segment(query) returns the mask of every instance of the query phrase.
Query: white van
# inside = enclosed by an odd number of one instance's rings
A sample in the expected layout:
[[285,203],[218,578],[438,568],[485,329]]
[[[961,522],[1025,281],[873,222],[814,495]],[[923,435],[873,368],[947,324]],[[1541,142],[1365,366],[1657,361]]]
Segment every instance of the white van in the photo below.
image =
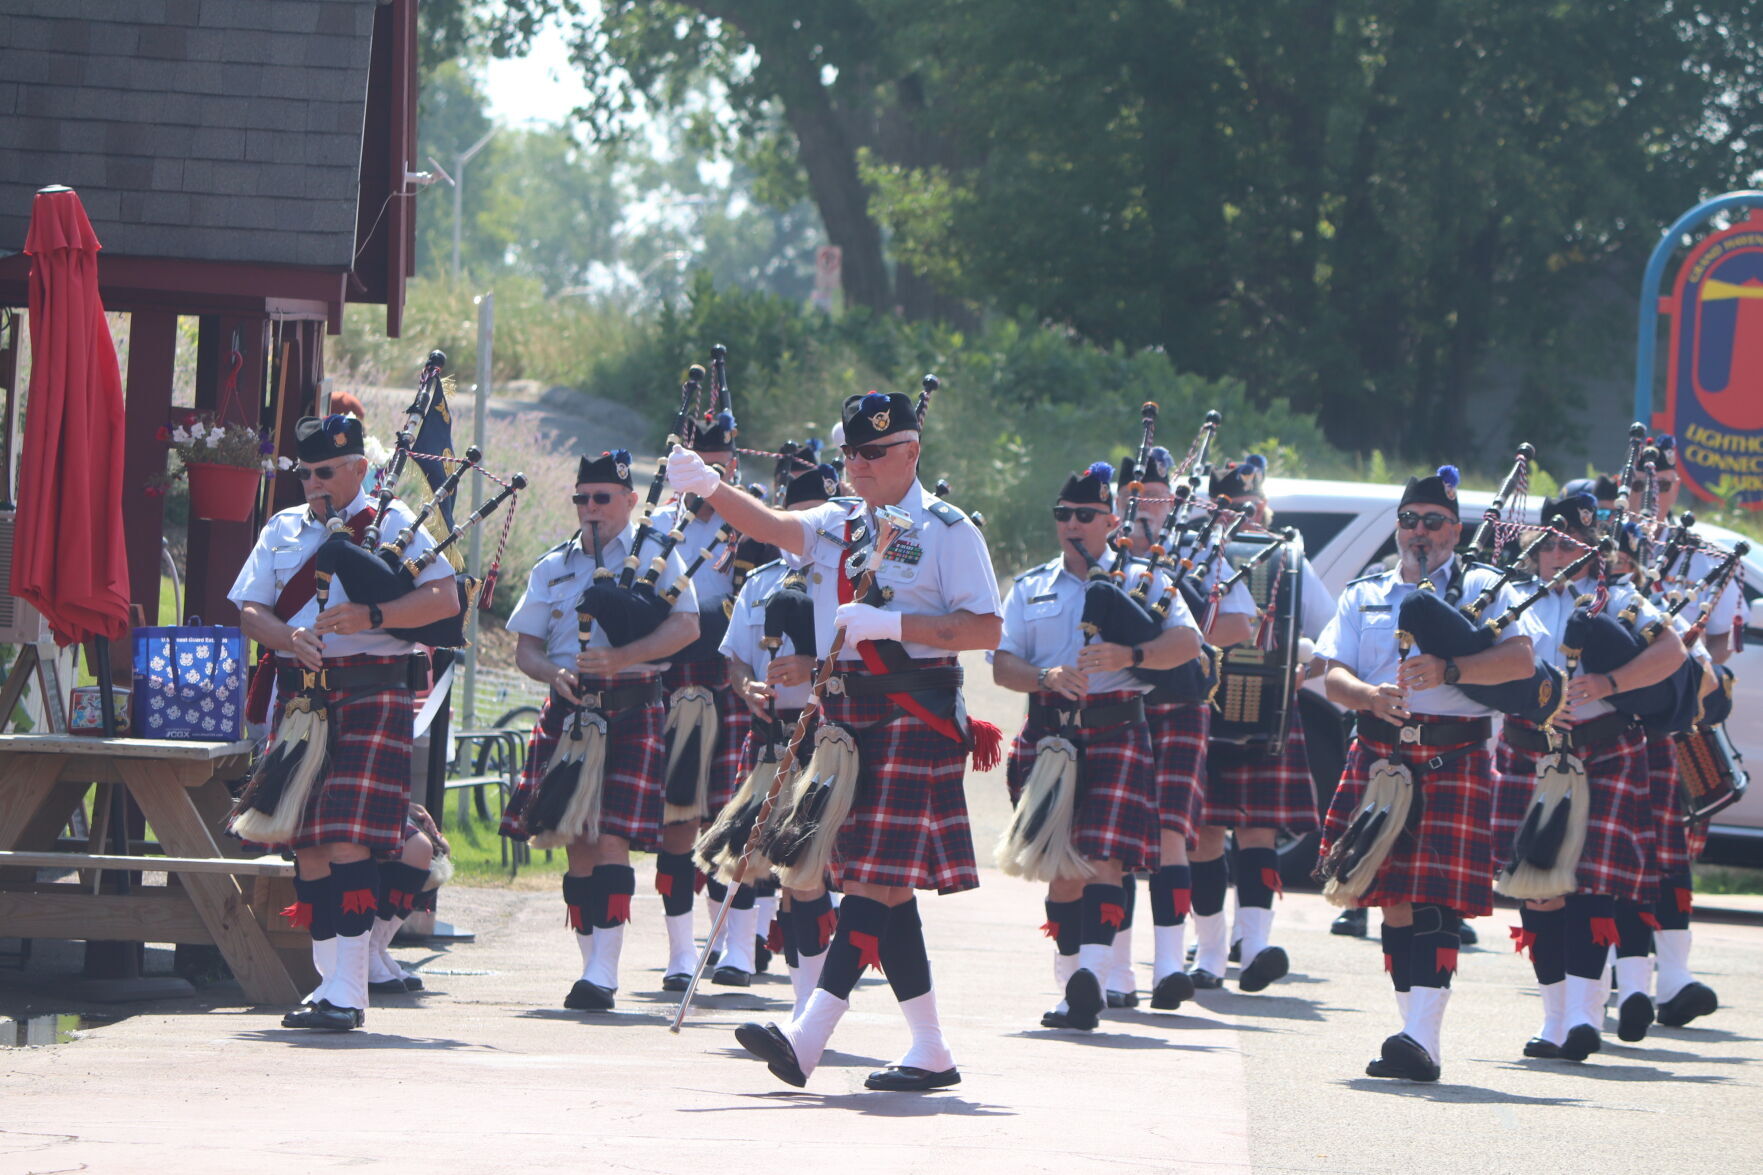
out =
[[[1315,571],[1338,598],[1347,584],[1395,553],[1394,516],[1401,491],[1397,486],[1272,477],[1264,489],[1275,511],[1274,526],[1298,528]],[[1736,675],[1735,705],[1726,727],[1737,750],[1752,764],[1763,765],[1763,599],[1763,554],[1756,543],[1743,561],[1746,616],[1745,648],[1729,662]],[[1341,772],[1350,719],[1324,698],[1319,681],[1308,683],[1300,702],[1319,805],[1325,810]],[[1763,788],[1757,788],[1714,818],[1704,861],[1763,868]],[[1315,836],[1282,847],[1288,881],[1307,872],[1314,860]],[[1490,492],[1463,491],[1459,499],[1466,540],[1493,499]],[[1698,524],[1696,532],[1708,541],[1729,547],[1744,537],[1718,526]],[[1542,498],[1531,497],[1526,521],[1535,522]]]

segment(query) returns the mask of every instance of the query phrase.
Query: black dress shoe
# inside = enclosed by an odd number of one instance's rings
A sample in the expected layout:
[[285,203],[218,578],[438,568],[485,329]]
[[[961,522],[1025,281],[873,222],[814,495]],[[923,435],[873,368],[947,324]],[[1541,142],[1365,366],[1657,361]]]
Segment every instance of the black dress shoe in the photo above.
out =
[[585,980],[577,980],[564,1000],[564,1007],[570,1010],[593,1011],[611,1011],[615,1005],[614,995],[615,989],[603,987]]
[[1193,999],[1195,988],[1194,980],[1186,972],[1176,971],[1158,981],[1151,992],[1150,1007],[1157,1010],[1175,1010],[1185,1001]]
[[754,974],[763,974],[768,972],[773,954],[766,944],[767,940],[762,936],[756,936],[755,956],[755,963]]
[[424,985],[422,980],[416,975],[407,974],[402,977],[403,986],[406,992],[415,992],[424,990]]
[[1334,919],[1330,928],[1331,933],[1335,935],[1363,938],[1367,936],[1368,930],[1367,911],[1363,908],[1355,908],[1346,910]]
[[1057,1029],[1068,1029],[1073,1027],[1067,1013],[1054,1010],[1050,1010],[1042,1014],[1040,1023],[1042,1028]]
[[1207,990],[1218,989],[1223,986],[1223,979],[1204,969],[1197,968],[1188,973],[1191,985],[1195,989],[1203,989]]
[[1560,1059],[1560,1047],[1554,1043],[1541,1037],[1534,1037],[1525,1043],[1523,1050],[1523,1055],[1530,1058],[1549,1059]]
[[1468,920],[1464,920],[1459,923],[1459,936],[1460,946],[1470,946],[1477,945],[1480,937]]
[[1579,1024],[1570,1028],[1559,1050],[1560,1059],[1578,1062],[1601,1050],[1601,1039],[1599,1031],[1590,1024]]
[[1373,1072],[1368,1066],[1367,1075],[1393,1077],[1423,1082],[1438,1081],[1440,1074],[1440,1066],[1418,1042],[1404,1032],[1385,1038],[1382,1048],[1380,1072]]
[[1668,1027],[1681,1027],[1697,1017],[1709,1014],[1719,1008],[1716,992],[1703,983],[1692,981],[1671,998],[1657,1007],[1657,1022]]
[[960,1083],[960,1075],[955,1067],[936,1072],[909,1066],[892,1065],[872,1072],[866,1077],[865,1088],[880,1091],[925,1091],[948,1087]]
[[1618,1037],[1625,1042],[1637,1042],[1643,1040],[1655,1019],[1655,1011],[1651,998],[1644,993],[1635,992],[1622,1001],[1619,1008]]
[[368,985],[369,992],[373,994],[404,994],[413,989],[407,988],[405,983],[401,978],[381,981],[370,981]]
[[690,985],[691,977],[690,973],[671,973],[663,976],[662,985],[662,990],[668,992],[685,992]]
[[298,1009],[285,1015],[282,1020],[282,1027],[333,1031],[347,1031],[364,1026],[365,1015],[363,1009],[343,1008],[322,999],[316,1003],[304,1005]]
[[1241,963],[1242,944],[1240,938],[1232,941],[1227,956],[1228,963]]
[[1249,993],[1261,991],[1274,981],[1284,977],[1289,973],[1289,958],[1282,947],[1271,946],[1261,950],[1239,973],[1239,990]]
[[1139,1001],[1136,991],[1125,991],[1107,990],[1106,995],[1106,1006],[1111,1009],[1132,1008],[1138,1006]]
[[1068,1008],[1067,1017],[1070,1027],[1085,1031],[1095,1029],[1099,1023],[1099,1013],[1105,1005],[1102,989],[1096,976],[1089,970],[1081,968],[1071,976],[1066,985],[1065,995]]
[[797,1088],[805,1087],[806,1075],[802,1072],[792,1047],[775,1024],[762,1024],[747,1021],[735,1029],[736,1040],[751,1054],[766,1063],[770,1072],[784,1082]]
[[752,978],[751,973],[739,969],[733,966],[723,966],[717,968],[712,976],[712,982],[719,986],[750,987]]
[[707,951],[706,962],[707,967],[713,967],[717,965],[723,953],[720,949]]

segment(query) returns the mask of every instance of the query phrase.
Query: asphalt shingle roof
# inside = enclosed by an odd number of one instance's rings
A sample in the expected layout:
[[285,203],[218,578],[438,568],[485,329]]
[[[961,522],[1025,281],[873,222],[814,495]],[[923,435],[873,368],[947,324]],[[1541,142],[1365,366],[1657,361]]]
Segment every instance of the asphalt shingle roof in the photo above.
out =
[[22,248],[35,190],[53,182],[78,190],[108,254],[349,268],[354,250],[362,135],[376,0],[0,0],[0,255]]

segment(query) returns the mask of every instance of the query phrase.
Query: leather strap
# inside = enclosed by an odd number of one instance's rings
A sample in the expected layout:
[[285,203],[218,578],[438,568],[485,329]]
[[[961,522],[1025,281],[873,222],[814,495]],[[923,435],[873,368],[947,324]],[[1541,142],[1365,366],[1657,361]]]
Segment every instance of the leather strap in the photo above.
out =
[[[1366,713],[1357,715],[1357,732],[1359,737],[1373,741],[1401,746],[1444,747],[1487,740],[1491,734],[1491,722],[1488,718],[1460,719],[1420,722],[1400,727]],[[1419,732],[1417,736],[1402,737],[1405,731]]]
[[964,679],[963,669],[958,666],[938,666],[879,674],[855,672],[839,672],[829,676],[828,691],[856,698],[960,689]]
[[[1559,727],[1562,750],[1598,750],[1619,742],[1633,723],[1632,716],[1618,711],[1567,727]],[[1548,736],[1542,729],[1521,724],[1508,718],[1504,726],[1503,738],[1515,748],[1532,753],[1545,753],[1551,750]]]
[[[659,678],[615,686],[601,690],[588,692],[584,697],[584,709],[605,713],[629,708],[658,703],[662,700],[663,688]],[[573,706],[569,701],[553,693],[558,705]]]
[[[319,672],[317,687],[331,692],[354,691],[391,687],[410,688],[413,670],[410,658],[401,658],[397,662],[327,666]],[[275,667],[278,687],[283,697],[304,688],[306,670],[279,664]]]
[[1142,697],[1097,706],[1070,708],[1066,706],[1046,703],[1031,697],[1028,708],[1029,725],[1042,728],[1066,725],[1067,716],[1071,716],[1071,724],[1085,729],[1101,729],[1145,720],[1144,701]]

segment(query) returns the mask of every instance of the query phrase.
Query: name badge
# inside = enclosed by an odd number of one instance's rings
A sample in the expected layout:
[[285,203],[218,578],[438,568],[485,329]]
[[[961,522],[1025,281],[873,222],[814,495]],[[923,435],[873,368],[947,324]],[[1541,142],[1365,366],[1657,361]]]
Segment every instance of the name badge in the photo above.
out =
[[1361,613],[1388,613],[1392,611],[1392,606],[1387,603],[1383,604],[1361,604],[1360,609]]

